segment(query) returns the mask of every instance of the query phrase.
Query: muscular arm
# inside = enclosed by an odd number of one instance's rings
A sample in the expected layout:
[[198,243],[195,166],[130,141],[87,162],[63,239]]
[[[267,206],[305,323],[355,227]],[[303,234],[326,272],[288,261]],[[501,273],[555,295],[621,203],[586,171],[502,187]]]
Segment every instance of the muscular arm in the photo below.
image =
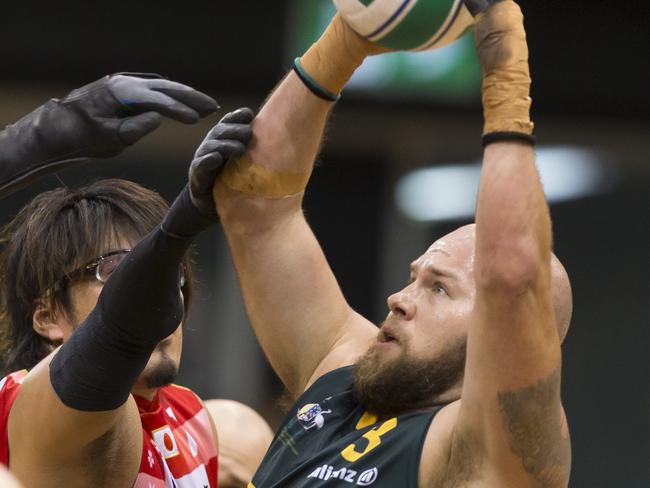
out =
[[[376,331],[373,325],[352,310],[345,300],[319,245],[302,212],[302,192],[281,198],[270,198],[237,191],[219,182],[215,190],[218,208],[240,281],[248,314],[260,342],[273,367],[293,394],[298,394],[312,381],[329,370],[350,363],[363,352]],[[247,159],[253,165],[285,175],[310,174],[320,144],[325,124],[332,104],[316,96],[308,89],[293,71],[282,82],[263,107],[253,124],[254,138]],[[323,37],[305,56],[309,69],[316,69],[322,77],[311,75],[318,80],[346,79],[332,75],[339,66],[349,64],[353,66],[346,75],[350,77],[355,68],[372,49],[336,17]],[[336,93],[340,87],[330,87],[328,91]],[[320,48],[322,55],[313,55]]]
[[[485,150],[476,214],[475,277],[477,287],[475,307],[469,329],[465,377],[455,439],[471,439],[484,476],[509,486],[535,486],[552,487],[567,486],[570,466],[570,441],[560,398],[560,340],[556,323],[551,288],[551,225],[548,208],[536,168],[533,147],[527,142],[505,141],[488,144]],[[490,127],[489,113],[486,109],[486,126]],[[484,107],[490,102],[484,96]],[[499,7],[509,8],[504,1]]]
[[[357,353],[375,332],[373,326],[349,307],[319,245],[302,212],[303,193],[278,199],[273,199],[236,192],[219,183],[216,188],[218,208],[241,285],[248,314],[263,348],[272,365],[292,393],[300,393],[318,369],[318,375],[349,361],[351,355]],[[307,89],[294,73],[290,73],[270,97],[255,120],[253,146],[247,155],[253,163],[276,171],[310,173],[332,104],[318,98]]]

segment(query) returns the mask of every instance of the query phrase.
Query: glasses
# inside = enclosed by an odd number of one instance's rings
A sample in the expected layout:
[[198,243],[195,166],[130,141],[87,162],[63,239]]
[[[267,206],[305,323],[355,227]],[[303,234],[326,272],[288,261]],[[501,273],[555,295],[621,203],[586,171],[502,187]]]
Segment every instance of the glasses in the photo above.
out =
[[[86,264],[69,274],[68,278],[72,280],[80,276],[93,276],[102,283],[105,283],[117,268],[122,261],[131,250],[129,249],[122,249],[113,251],[97,257],[92,261]],[[183,266],[179,267],[179,287],[181,288],[187,283]]]
[[77,276],[90,275],[94,275],[97,280],[103,283],[105,283],[122,261],[127,254],[132,250],[128,249],[121,249],[101,255],[70,274],[70,278]]

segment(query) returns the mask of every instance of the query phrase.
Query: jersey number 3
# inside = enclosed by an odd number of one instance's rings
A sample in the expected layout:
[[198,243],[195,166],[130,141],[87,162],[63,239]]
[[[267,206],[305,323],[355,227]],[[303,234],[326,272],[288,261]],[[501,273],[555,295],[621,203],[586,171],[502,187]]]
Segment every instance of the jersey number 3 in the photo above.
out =
[[[359,441],[349,445],[341,451],[341,455],[346,461],[355,462],[381,444],[381,437],[385,434],[394,429],[397,425],[397,418],[392,418],[387,421],[363,434],[361,438],[367,440],[367,445],[362,451],[358,451],[356,444],[359,444]],[[357,425],[357,429],[363,428],[364,424],[368,425],[374,423],[377,418],[367,413],[365,413]],[[374,417],[374,421],[371,421],[372,417]]]

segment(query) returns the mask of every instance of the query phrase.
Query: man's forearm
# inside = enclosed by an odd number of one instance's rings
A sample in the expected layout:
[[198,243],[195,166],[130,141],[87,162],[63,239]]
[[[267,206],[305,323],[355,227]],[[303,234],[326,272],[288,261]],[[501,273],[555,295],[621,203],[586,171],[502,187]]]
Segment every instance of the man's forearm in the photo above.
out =
[[295,73],[291,71],[272,94],[261,110],[254,122],[253,129],[255,143],[247,154],[255,164],[259,164],[273,170],[297,173],[311,173],[316,156],[320,146],[325,125],[333,104],[317,97],[309,91]]
[[477,260],[478,281],[498,274],[509,279],[528,279],[534,276],[542,263],[550,264],[551,240],[551,228],[548,208],[535,164],[534,149],[530,144],[523,142],[497,142],[486,146],[476,214],[477,234],[476,246]]
[[220,179],[225,186],[237,192],[269,199],[278,199],[302,193],[311,173],[330,108],[356,70],[367,56],[385,51],[384,49],[369,42],[358,35],[336,14],[320,38],[311,46],[303,56],[295,60],[294,69],[280,84],[265,104],[254,124],[254,142],[247,155],[235,164],[231,164],[226,167]]
[[538,173],[535,166],[532,131],[534,126],[529,115],[531,100],[529,94],[531,82],[528,64],[528,51],[521,10],[513,1],[497,3],[477,17],[476,26],[477,47],[483,73],[484,142],[486,146],[476,215],[477,229],[476,253],[477,277],[479,284],[486,280],[507,278],[508,280],[533,279],[539,271],[550,264],[551,233],[548,210]]

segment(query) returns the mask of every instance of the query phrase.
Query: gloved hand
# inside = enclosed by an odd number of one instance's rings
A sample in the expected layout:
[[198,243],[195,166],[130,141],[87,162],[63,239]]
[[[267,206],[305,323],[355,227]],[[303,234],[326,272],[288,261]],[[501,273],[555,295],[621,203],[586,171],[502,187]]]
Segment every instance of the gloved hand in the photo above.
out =
[[73,91],[62,100],[53,99],[26,116],[0,133],[0,199],[34,180],[76,162],[92,157],[110,157],[118,154],[160,125],[162,115],[184,123],[196,123],[200,118],[216,111],[218,105],[212,98],[185,85],[148,74],[123,73],[108,76]]
[[253,111],[248,108],[241,108],[226,115],[212,128],[196,151],[188,173],[188,184],[174,202],[163,221],[162,228],[165,233],[180,237],[190,237],[197,234],[212,223],[216,222],[218,218],[212,192],[216,180],[226,162],[231,158],[237,158],[243,155],[252,136],[252,130],[251,123],[254,117]]

